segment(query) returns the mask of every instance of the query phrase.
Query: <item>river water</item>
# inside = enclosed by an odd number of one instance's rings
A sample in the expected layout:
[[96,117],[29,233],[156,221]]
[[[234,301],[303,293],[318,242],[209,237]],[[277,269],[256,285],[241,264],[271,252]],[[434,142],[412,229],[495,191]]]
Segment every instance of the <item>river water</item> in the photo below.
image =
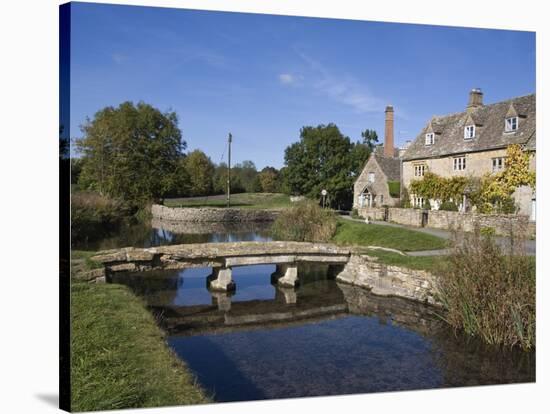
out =
[[[274,265],[243,266],[232,269],[237,290],[232,294],[213,294],[206,288],[206,278],[211,272],[211,268],[204,268],[116,275],[113,282],[125,284],[145,300],[167,334],[167,343],[195,374],[199,382],[215,401],[236,401],[451,387],[528,382],[535,381],[535,354],[494,348],[454,333],[436,314],[434,308],[403,299],[377,297],[363,289],[336,282],[334,276],[338,269],[321,264],[299,266],[300,287],[296,289],[282,289],[271,283],[271,274],[276,270]],[[143,246],[195,242],[217,242],[247,240],[270,240],[268,226],[258,228],[236,227],[180,227],[176,224],[154,223],[152,228],[142,229],[140,237],[103,240],[95,247],[107,248],[125,245]]]

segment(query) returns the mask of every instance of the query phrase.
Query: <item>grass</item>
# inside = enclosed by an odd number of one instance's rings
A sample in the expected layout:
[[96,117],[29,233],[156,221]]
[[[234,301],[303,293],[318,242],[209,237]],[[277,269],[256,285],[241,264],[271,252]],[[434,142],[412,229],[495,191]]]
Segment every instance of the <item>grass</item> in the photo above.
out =
[[[291,204],[289,195],[277,193],[240,193],[231,195],[231,207],[250,209],[277,209],[289,207]],[[214,196],[196,197],[182,198],[166,199],[164,205],[168,207],[210,207],[223,208],[227,207],[226,195],[216,195]]]
[[488,344],[520,347],[525,350],[534,349],[536,340],[535,323],[536,258],[526,256],[521,241],[517,239],[511,255],[501,249],[492,236],[482,235],[478,230],[470,234],[463,234],[460,239],[455,236],[453,253],[448,257],[448,264],[440,275],[440,298],[446,309],[445,319],[453,328],[462,330],[468,335],[481,337]]
[[276,240],[289,240],[303,242],[329,242],[335,233],[337,220],[336,215],[330,210],[321,208],[317,203],[308,200],[299,202],[281,212],[271,227],[271,233]]
[[406,251],[435,250],[445,248],[447,244],[446,240],[436,236],[412,230],[384,225],[367,224],[360,222],[354,222],[349,220],[339,219],[337,225],[336,233],[333,238],[333,242],[344,245],[371,246],[377,246]]
[[97,269],[103,267],[103,264],[92,260],[90,258],[98,253],[94,251],[71,250],[71,261],[82,261],[84,270],[90,270]]
[[158,327],[151,313],[145,308],[144,303],[123,286],[114,284],[96,284],[72,283],[71,333],[72,359],[71,363],[72,403],[72,411],[111,410],[115,409],[205,403],[210,401],[185,365],[166,346],[162,331]]
[[389,252],[380,250],[368,249],[367,255],[377,257],[379,262],[384,264],[418,270],[424,270],[432,273],[437,274],[448,264],[448,256],[404,256],[397,253]]

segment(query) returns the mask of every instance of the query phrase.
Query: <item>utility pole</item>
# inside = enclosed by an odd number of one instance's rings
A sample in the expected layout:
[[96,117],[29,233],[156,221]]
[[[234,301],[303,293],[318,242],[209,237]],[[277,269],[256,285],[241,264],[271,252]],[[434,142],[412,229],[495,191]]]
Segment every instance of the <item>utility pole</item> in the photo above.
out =
[[230,207],[230,181],[231,161],[231,151],[232,135],[230,132],[228,135],[228,161],[227,182],[227,207]]

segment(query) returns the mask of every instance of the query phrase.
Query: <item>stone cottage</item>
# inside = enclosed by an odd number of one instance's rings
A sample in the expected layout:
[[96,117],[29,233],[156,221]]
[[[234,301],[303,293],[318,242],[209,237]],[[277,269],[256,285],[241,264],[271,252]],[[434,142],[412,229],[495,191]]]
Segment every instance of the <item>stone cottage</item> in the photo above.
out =
[[384,144],[376,147],[369,157],[363,169],[354,184],[354,197],[353,208],[389,206],[394,206],[399,202],[400,184],[400,166],[401,162],[398,156],[399,150],[394,147],[393,125],[394,119],[394,112],[392,106],[387,106],[385,112],[385,137]]
[[[505,167],[506,148],[511,144],[520,144],[524,150],[531,154],[530,168],[535,171],[536,139],[536,94],[518,97],[484,106],[482,90],[476,88],[471,90],[467,107],[464,111],[441,116],[433,116],[404,153],[402,167],[402,185],[407,188],[412,180],[421,178],[428,171],[444,177],[461,176],[479,177],[487,173],[497,173]],[[535,206],[535,194],[531,187],[519,187],[513,196],[519,208],[519,213],[534,218]],[[424,200],[411,193],[411,203],[415,206],[423,206]],[[431,200],[432,208],[439,208]],[[464,209],[463,202],[459,208]]]

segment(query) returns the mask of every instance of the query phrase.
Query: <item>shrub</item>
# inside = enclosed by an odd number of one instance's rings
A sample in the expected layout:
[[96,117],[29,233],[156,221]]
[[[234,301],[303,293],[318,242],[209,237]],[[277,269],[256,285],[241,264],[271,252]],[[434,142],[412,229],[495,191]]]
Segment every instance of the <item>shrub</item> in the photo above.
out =
[[131,210],[126,204],[119,200],[115,200],[92,192],[74,192],[71,197],[71,243],[93,240],[103,237],[117,230],[124,221],[127,218],[133,214]]
[[439,210],[448,211],[458,211],[458,207],[455,202],[450,201],[446,201],[440,204]]
[[455,234],[453,252],[449,257],[449,264],[442,272],[439,285],[440,298],[446,309],[445,320],[454,328],[462,330],[467,334],[480,336],[486,343],[510,346],[518,346],[527,350],[535,347],[535,259],[524,254],[523,244],[514,234],[510,234],[511,246],[507,247],[509,255],[503,252],[493,237],[477,230],[472,233]]
[[271,230],[272,234],[276,239],[283,240],[319,242],[328,242],[336,232],[336,215],[330,210],[323,209],[318,205],[311,201],[302,201],[282,211],[273,224]]
[[355,208],[353,208],[351,213],[351,217],[354,218],[359,218],[358,210]]
[[486,236],[494,236],[496,233],[496,231],[494,227],[482,227],[480,230],[480,234]]
[[388,184],[389,192],[390,196],[394,198],[399,198],[400,196],[400,182],[398,181],[388,181],[387,184]]

